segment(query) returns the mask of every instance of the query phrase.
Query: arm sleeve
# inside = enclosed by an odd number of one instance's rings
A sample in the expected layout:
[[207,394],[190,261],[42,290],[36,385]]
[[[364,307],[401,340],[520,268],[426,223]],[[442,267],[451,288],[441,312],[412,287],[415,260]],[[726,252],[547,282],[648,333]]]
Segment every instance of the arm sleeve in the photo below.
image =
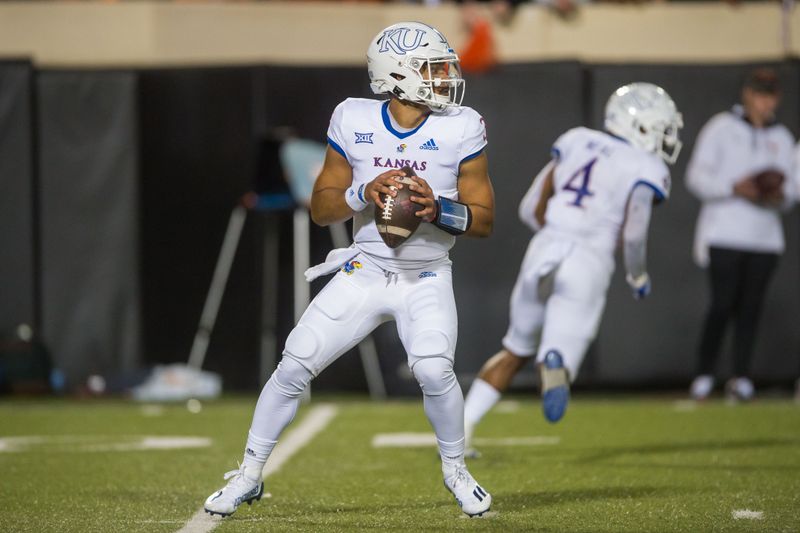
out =
[[719,162],[723,156],[719,138],[722,133],[721,128],[724,124],[713,120],[704,126],[699,135],[686,172],[686,186],[700,201],[708,201],[726,198],[733,195],[732,185],[719,177]]
[[541,228],[535,216],[535,211],[540,199],[545,180],[550,171],[555,165],[555,161],[551,160],[538,174],[534,179],[532,184],[520,203],[518,213],[521,221],[534,231],[540,230]]
[[468,119],[465,128],[464,135],[459,156],[459,164],[463,163],[479,155],[485,148],[487,144],[487,134],[484,120],[477,112],[471,111],[471,115]]
[[347,152],[347,148],[343,128],[344,108],[346,102],[341,102],[335,109],[331,117],[327,134],[327,143],[336,151],[350,162]]
[[623,230],[625,272],[632,278],[637,278],[647,272],[646,257],[648,231],[655,191],[650,186],[636,186],[631,193],[627,208],[625,224]]

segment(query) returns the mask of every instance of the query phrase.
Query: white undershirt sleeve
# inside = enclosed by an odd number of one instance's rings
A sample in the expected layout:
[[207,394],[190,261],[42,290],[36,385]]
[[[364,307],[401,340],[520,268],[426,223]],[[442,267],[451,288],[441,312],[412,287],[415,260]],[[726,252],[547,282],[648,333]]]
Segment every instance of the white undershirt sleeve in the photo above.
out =
[[535,216],[535,211],[540,199],[544,183],[547,176],[555,164],[555,160],[551,160],[539,173],[534,179],[532,184],[520,203],[518,213],[521,221],[531,228],[534,232],[540,230],[541,228]]
[[646,258],[648,229],[651,216],[654,194],[653,189],[644,183],[635,187],[631,193],[628,203],[623,233],[624,248],[623,249],[626,272],[630,278],[636,279],[647,272]]

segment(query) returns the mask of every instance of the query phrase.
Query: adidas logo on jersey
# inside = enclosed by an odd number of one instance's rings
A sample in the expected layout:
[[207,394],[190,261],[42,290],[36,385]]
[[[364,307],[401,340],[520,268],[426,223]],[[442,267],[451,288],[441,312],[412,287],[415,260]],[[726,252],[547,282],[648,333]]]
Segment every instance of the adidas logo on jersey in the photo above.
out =
[[431,138],[426,142],[419,147],[420,149],[425,150],[439,150],[439,148],[436,144],[434,140]]

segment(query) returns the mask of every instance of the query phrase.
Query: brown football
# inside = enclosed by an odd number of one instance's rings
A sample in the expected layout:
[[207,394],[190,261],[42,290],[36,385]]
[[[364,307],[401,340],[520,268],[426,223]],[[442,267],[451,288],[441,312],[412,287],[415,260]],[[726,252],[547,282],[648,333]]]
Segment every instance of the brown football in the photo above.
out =
[[762,195],[774,193],[782,188],[785,177],[783,173],[774,169],[767,169],[755,175],[754,179],[758,188]]
[[385,206],[382,210],[376,203],[374,217],[378,231],[386,245],[392,248],[396,248],[408,239],[414,233],[422,219],[415,214],[423,209],[423,205],[409,200],[413,193],[408,186],[414,183],[409,177],[416,175],[412,169],[404,166],[401,170],[405,172],[405,176],[394,180],[405,185],[397,191],[397,195],[393,197],[387,194],[381,199]]

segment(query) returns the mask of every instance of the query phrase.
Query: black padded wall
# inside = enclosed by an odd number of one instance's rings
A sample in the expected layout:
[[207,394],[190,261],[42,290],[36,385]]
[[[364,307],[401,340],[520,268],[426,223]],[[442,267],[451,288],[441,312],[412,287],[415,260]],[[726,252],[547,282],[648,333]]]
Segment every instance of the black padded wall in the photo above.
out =
[[[289,133],[323,142],[331,111],[347,96],[371,97],[364,68],[267,67],[164,69],[137,72],[40,72],[36,114],[30,109],[31,73],[25,62],[0,67],[0,177],[4,244],[2,328],[35,319],[37,279],[41,279],[43,330],[47,343],[74,382],[92,371],[117,370],[135,365],[142,339],[147,363],[186,361],[232,207],[262,177],[263,139]],[[706,305],[705,274],[691,263],[691,242],[698,205],[683,186],[683,174],[697,131],[710,116],[734,103],[744,66],[628,66],[545,63],[502,66],[485,75],[468,77],[466,104],[478,109],[488,124],[490,172],[495,187],[497,214],[494,235],[488,240],[460,239],[452,253],[461,332],[455,368],[469,378],[498,347],[507,324],[508,300],[530,233],[517,219],[517,206],[532,177],[548,159],[551,142],[566,129],[583,123],[598,128],[607,95],[618,85],[636,79],[657,82],[672,93],[685,116],[684,153],[674,169],[674,198],[655,213],[649,259],[655,288],[652,299],[636,304],[617,272],[599,336],[580,375],[585,384],[684,383],[691,375],[700,318]],[[248,220],[205,366],[224,374],[228,388],[254,388],[261,378],[253,373],[258,357],[265,226],[276,225],[281,239],[278,278],[278,346],[292,327],[290,217],[252,217]],[[768,381],[788,381],[797,370],[798,254],[797,220],[794,214],[787,218],[787,251],[769,295],[755,366],[756,377]],[[377,331],[382,366],[391,391],[417,391],[392,325]],[[358,358],[351,355],[336,363],[316,383],[321,388],[362,388],[364,383]],[[782,65],[786,94],[780,117],[796,132],[799,112],[797,64]],[[312,227],[312,263],[322,260],[331,246],[327,229]],[[35,277],[35,225],[41,222],[42,272]],[[40,190],[35,195],[34,161],[42,168]],[[36,196],[41,198],[40,218],[34,217],[32,207]],[[38,135],[32,143],[32,117],[38,115]],[[325,283],[323,279],[312,284],[312,295]],[[40,145],[40,157],[34,160],[34,144]]]
[[[188,68],[140,71],[139,95],[140,115],[140,176],[142,203],[140,218],[142,237],[141,261],[143,280],[142,300],[144,324],[145,360],[150,363],[179,362],[187,361],[231,211],[244,193],[251,189],[254,177],[255,155],[252,102],[252,68]],[[206,359],[206,368],[221,372],[229,388],[255,387],[259,382],[252,369],[257,362],[260,285],[260,275],[255,253],[259,245],[253,224],[247,223]]]
[[38,106],[41,179],[40,184],[41,211],[43,335],[57,366],[63,370],[70,385],[75,385],[92,372],[108,373],[132,368],[138,364],[140,353],[140,326],[137,213],[138,193],[136,118],[136,75],[124,72],[71,72],[45,71],[38,74]]
[[23,324],[33,325],[36,320],[35,234],[34,227],[34,160],[32,130],[32,90],[33,71],[30,63],[19,61],[15,62],[0,62],[0,255],[0,302],[0,338],[11,336],[18,325]]

